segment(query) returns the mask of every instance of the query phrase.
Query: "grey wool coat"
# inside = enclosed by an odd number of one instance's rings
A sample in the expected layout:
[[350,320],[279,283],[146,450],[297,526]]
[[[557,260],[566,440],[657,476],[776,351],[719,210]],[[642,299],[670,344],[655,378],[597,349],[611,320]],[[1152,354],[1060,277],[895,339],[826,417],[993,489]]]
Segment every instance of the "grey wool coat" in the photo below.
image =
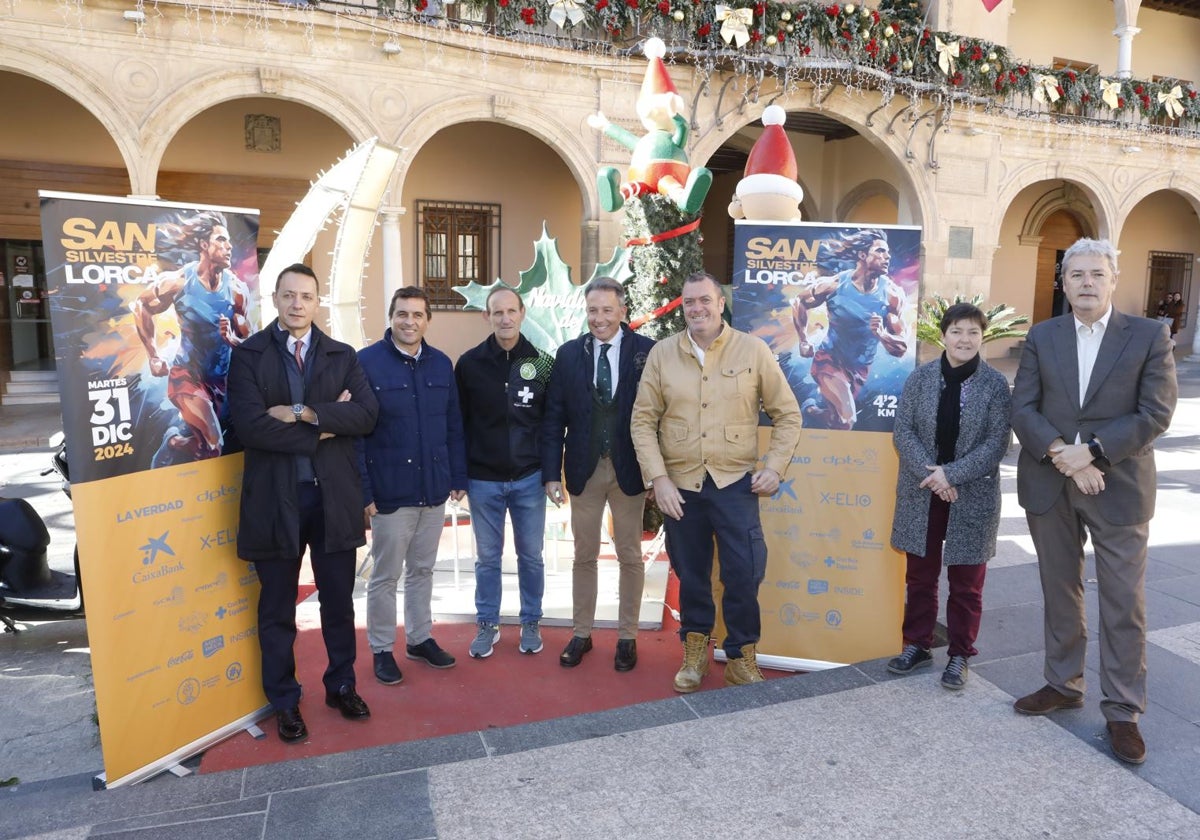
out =
[[[998,466],[1008,447],[1010,438],[1010,389],[1004,376],[981,360],[977,371],[962,383],[960,429],[953,462],[942,465],[947,479],[958,491],[958,500],[951,504],[943,557],[944,564],[982,564],[994,556],[1000,514],[1001,498]],[[924,557],[932,492],[918,486],[929,473],[925,466],[936,464],[935,434],[939,397],[943,386],[940,358],[918,367],[906,382],[899,404],[892,438],[900,459],[891,542],[896,549]]]

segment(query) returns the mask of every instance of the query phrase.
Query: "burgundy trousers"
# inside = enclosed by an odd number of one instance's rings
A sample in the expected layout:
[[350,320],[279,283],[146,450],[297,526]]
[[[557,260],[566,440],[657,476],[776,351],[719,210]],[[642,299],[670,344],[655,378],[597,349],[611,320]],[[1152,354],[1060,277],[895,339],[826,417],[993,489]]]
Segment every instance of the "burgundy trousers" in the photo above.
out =
[[[902,633],[905,644],[915,644],[927,649],[932,647],[938,610],[938,592],[944,541],[948,523],[950,504],[932,493],[926,548],[924,557],[907,553],[906,589],[907,597]],[[986,572],[986,562],[972,565],[956,564],[947,566],[949,593],[947,605],[948,654],[970,657],[979,653],[974,646],[982,616],[982,593]]]

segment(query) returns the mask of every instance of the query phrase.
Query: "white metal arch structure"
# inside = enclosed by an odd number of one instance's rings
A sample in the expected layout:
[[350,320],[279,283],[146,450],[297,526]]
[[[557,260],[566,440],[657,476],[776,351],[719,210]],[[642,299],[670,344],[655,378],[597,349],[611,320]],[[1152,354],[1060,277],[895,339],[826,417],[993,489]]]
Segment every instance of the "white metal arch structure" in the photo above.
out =
[[400,157],[401,150],[381,143],[373,136],[355,147],[331,168],[320,175],[281,230],[260,273],[262,323],[266,324],[278,314],[266,290],[273,289],[281,270],[301,260],[312,248],[317,236],[335,211],[341,209],[328,286],[329,327],[332,337],[360,348],[366,339],[362,330],[361,305],[362,276],[376,218],[390,179]]

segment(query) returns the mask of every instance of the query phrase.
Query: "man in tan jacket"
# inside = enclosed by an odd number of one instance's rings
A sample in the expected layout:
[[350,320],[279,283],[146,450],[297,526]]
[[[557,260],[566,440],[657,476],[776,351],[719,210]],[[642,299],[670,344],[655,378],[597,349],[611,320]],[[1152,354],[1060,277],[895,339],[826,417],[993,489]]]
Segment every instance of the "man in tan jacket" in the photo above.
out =
[[[798,404],[774,356],[763,341],[723,324],[724,294],[715,278],[700,271],[684,280],[682,301],[687,329],[658,343],[650,353],[632,413],[631,434],[644,479],[665,516],[667,550],[680,584],[681,634],[684,644],[683,663],[673,682],[676,692],[694,692],[709,669],[708,648],[716,614],[711,585],[714,535],[718,544],[723,614],[727,632],[723,645],[726,654],[725,683],[731,685],[762,681],[756,662],[756,646],[761,632],[757,592],[765,573],[766,547],[760,523],[757,496],[774,494],[789,464],[802,428]],[[758,424],[760,409],[774,422],[764,466],[755,472],[758,455]]]

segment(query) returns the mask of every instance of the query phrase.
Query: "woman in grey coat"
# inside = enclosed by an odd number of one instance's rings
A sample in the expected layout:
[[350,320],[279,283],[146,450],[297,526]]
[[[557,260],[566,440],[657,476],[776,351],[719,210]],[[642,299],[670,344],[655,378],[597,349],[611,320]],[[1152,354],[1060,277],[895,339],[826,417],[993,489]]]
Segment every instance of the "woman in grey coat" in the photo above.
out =
[[980,622],[986,563],[994,554],[1001,502],[998,466],[1009,444],[1010,389],[1005,378],[978,356],[987,319],[979,308],[966,302],[949,306],[940,323],[945,350],[941,358],[921,366],[907,379],[898,407],[893,435],[900,462],[891,543],[907,554],[906,599],[902,653],[887,664],[890,672],[904,674],[932,663],[931,649],[938,610],[938,586],[942,563],[946,564],[949,587],[947,618],[949,661],[940,682],[952,691],[963,688],[968,674],[967,659],[978,652],[974,646]]

